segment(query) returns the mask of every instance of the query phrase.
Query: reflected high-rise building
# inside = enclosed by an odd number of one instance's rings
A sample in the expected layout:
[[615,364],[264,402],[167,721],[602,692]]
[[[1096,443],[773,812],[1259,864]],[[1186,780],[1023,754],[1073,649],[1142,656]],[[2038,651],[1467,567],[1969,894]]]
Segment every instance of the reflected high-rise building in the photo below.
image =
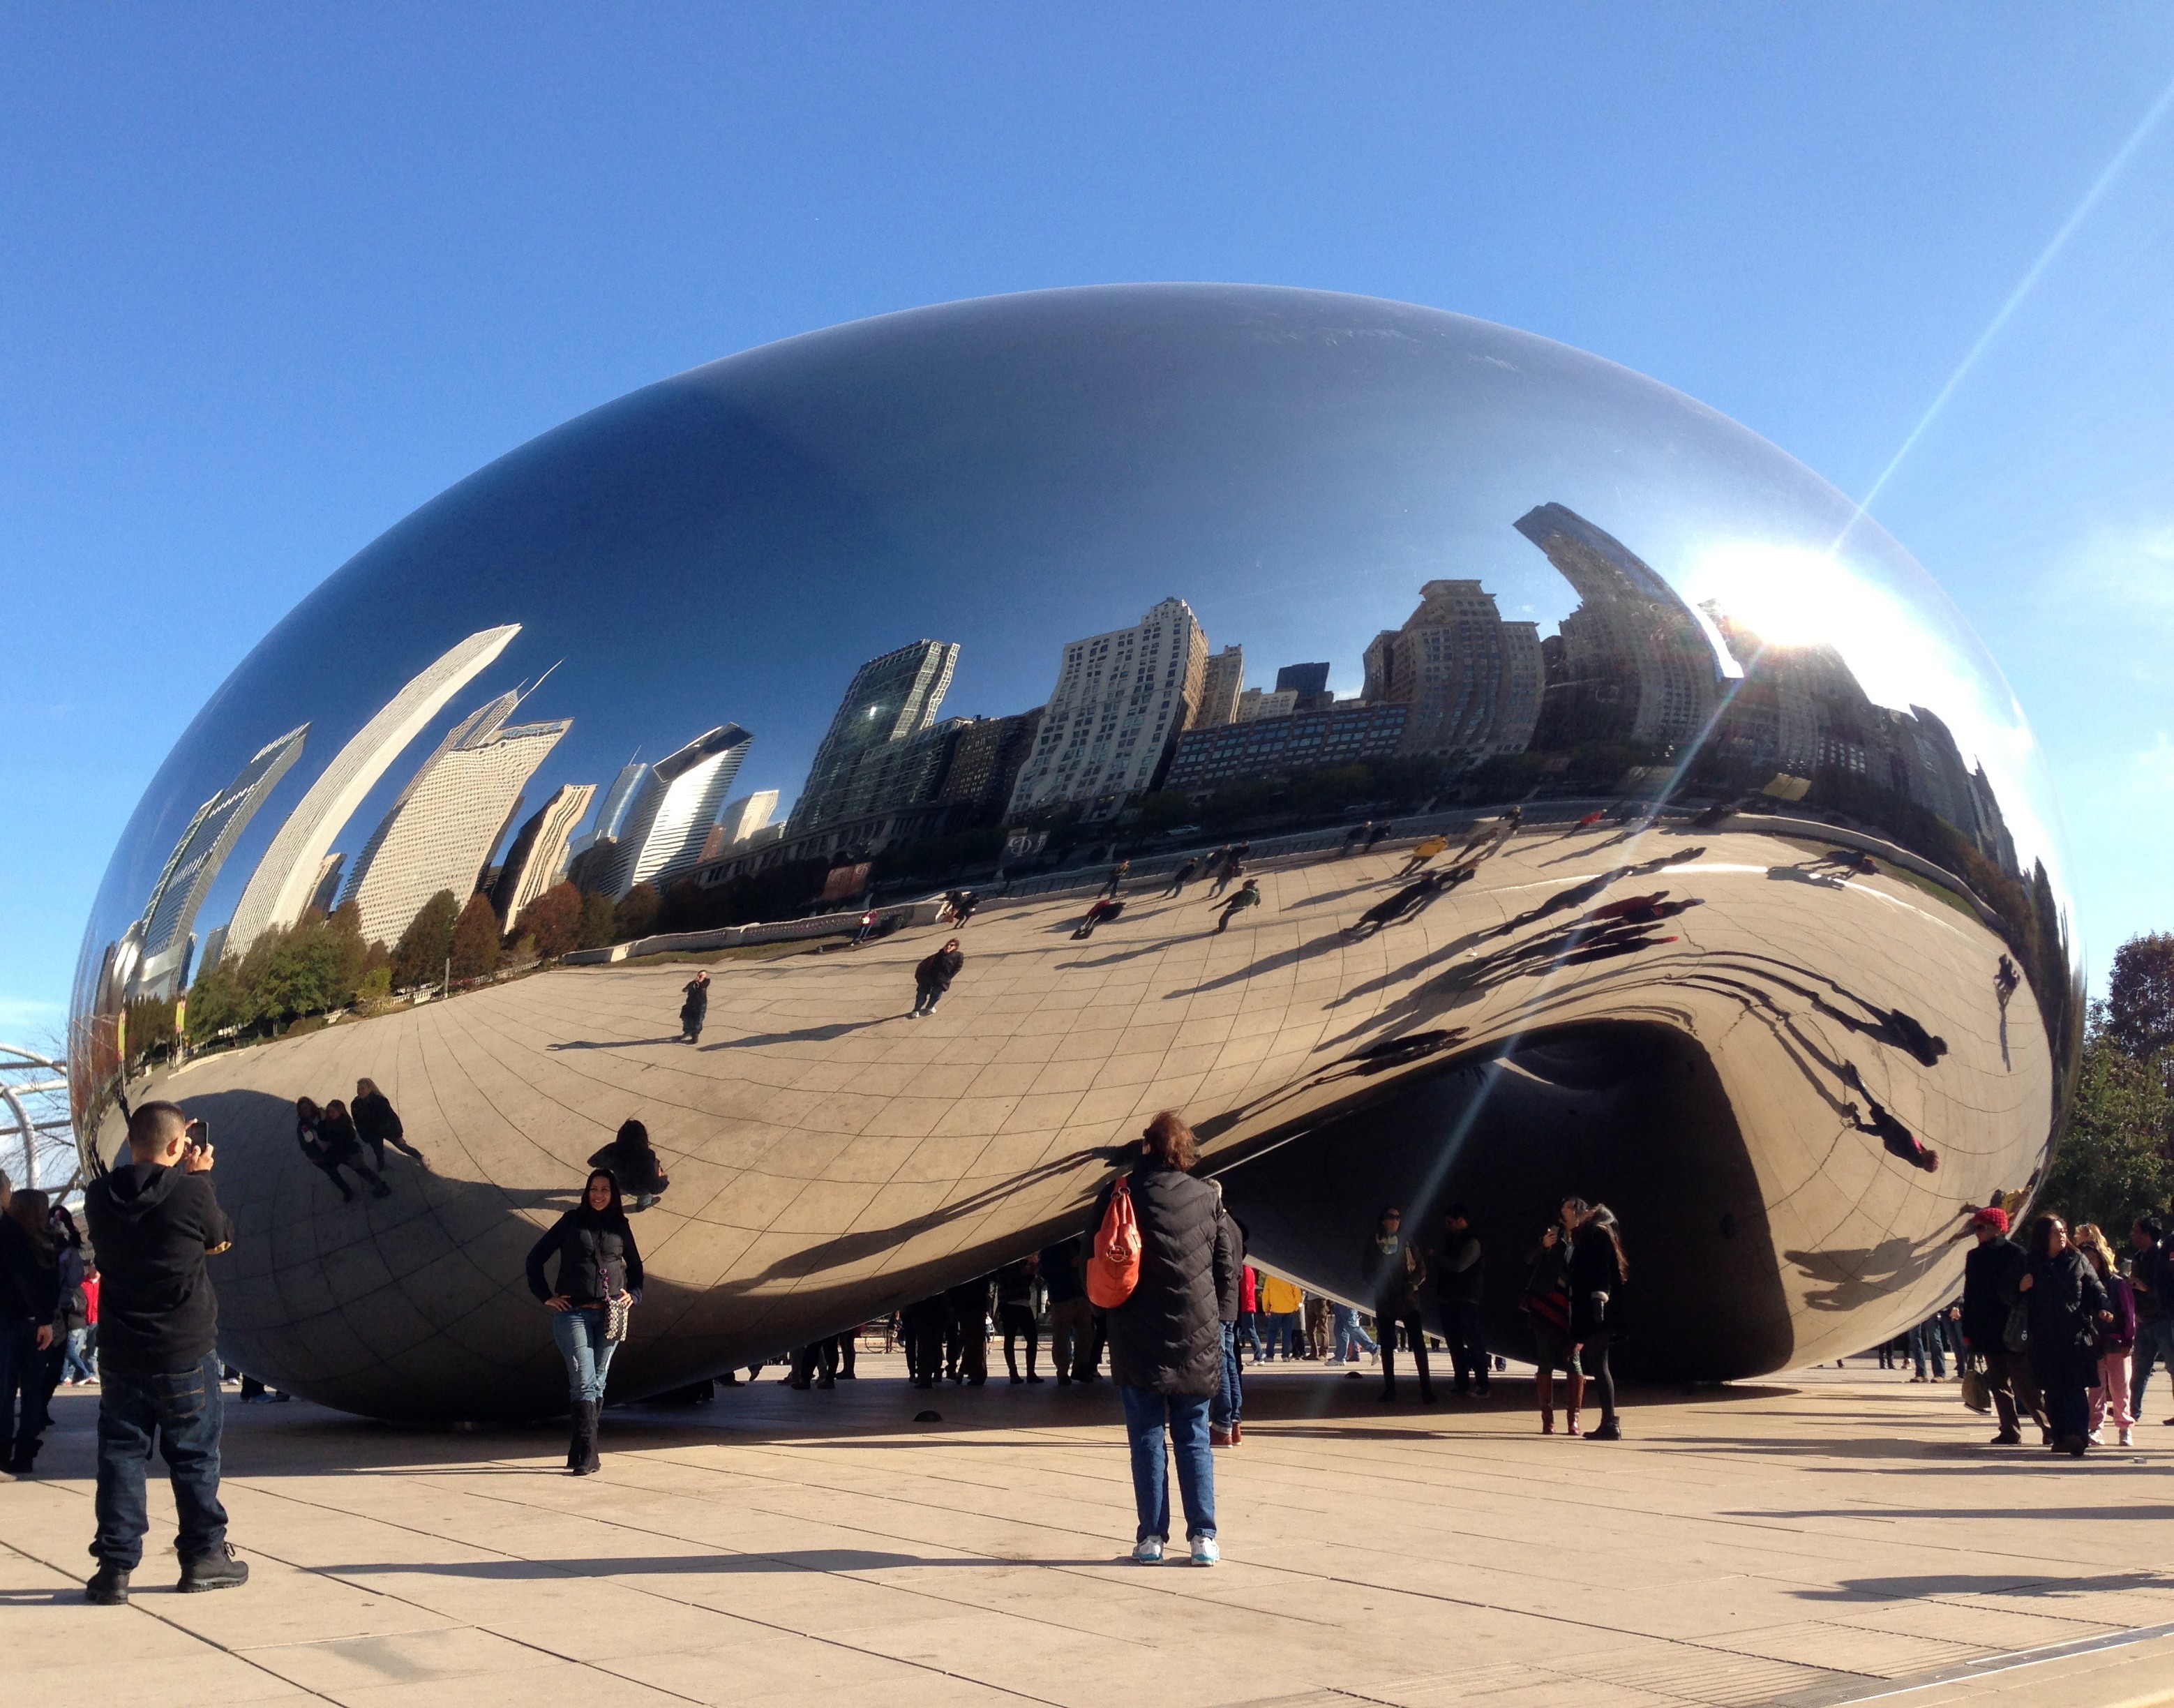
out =
[[788,819],[787,835],[794,835],[840,820],[865,816],[870,810],[870,796],[884,791],[884,781],[860,776],[865,755],[909,740],[929,728],[949,686],[959,651],[959,645],[922,639],[867,662],[857,671],[814,755],[807,780]]
[[505,857],[490,896],[495,911],[510,928],[533,901],[563,878],[568,864],[570,839],[598,791],[594,784],[561,785],[538,811],[523,822]]
[[499,657],[521,628],[511,624],[471,634],[410,680],[344,745],[291,811],[258,862],[232,915],[225,943],[234,954],[244,954],[263,931],[294,923],[309,903],[330,844],[389,766],[456,693]]
[[1208,656],[1208,639],[1188,603],[1175,596],[1156,604],[1135,626],[1068,643],[1032,754],[1019,776],[1010,805],[1013,814],[1062,804],[1079,803],[1094,814],[1115,811],[1130,796],[1156,786],[1178,735],[1190,725],[1198,707]]
[[1543,652],[1549,665],[1539,738],[1541,746],[1560,749],[1591,741],[1628,742],[1666,753],[1701,735],[1718,704],[1722,674],[1713,646],[1697,617],[1659,575],[1613,538],[1563,505],[1544,503],[1518,519],[1514,527],[1544,552],[1582,599]]
[[1202,728],[1220,727],[1237,721],[1237,704],[1245,689],[1243,648],[1234,644],[1206,658],[1200,701],[1191,727]]
[[1422,585],[1420,605],[1399,630],[1381,631],[1366,650],[1364,700],[1401,703],[1410,708],[1401,739],[1406,754],[1462,754],[1472,759],[1524,751],[1533,739],[1540,707],[1544,667],[1536,624],[1502,619],[1493,596],[1476,580],[1432,580]]
[[357,857],[343,898],[357,903],[364,940],[394,944],[430,897],[445,889],[462,901],[476,890],[482,869],[518,807],[523,785],[571,727],[571,718],[515,726],[506,722],[520,703],[521,693],[510,690],[456,724],[401,792]]
[[1019,774],[1031,754],[1045,712],[1038,706],[1028,711],[1000,717],[974,719],[958,732],[939,793],[940,801],[960,809],[955,824],[967,824],[992,822],[1007,812]]
[[343,852],[335,851],[327,855],[320,863],[317,882],[313,889],[309,905],[316,911],[328,915],[335,906],[345,860]]
[[130,998],[163,998],[172,995],[186,980],[192,932],[196,915],[233,846],[262,802],[301,754],[309,727],[306,722],[267,743],[255,753],[230,783],[201,804],[163,866],[145,905],[141,920],[141,950],[127,987]]
[[700,859],[706,862],[720,857],[725,851],[746,842],[757,834],[770,826],[781,797],[781,791],[768,788],[728,802],[707,834]]
[[622,897],[639,884],[650,881],[661,889],[695,867],[751,743],[751,735],[734,722],[709,729],[657,763],[635,793],[617,837],[617,856],[606,893]]

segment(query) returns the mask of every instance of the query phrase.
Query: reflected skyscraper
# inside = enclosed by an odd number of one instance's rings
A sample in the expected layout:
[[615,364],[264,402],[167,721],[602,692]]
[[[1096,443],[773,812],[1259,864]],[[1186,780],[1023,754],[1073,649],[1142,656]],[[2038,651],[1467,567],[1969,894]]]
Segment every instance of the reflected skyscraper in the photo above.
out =
[[166,861],[146,903],[141,922],[141,956],[128,985],[130,997],[162,998],[174,994],[184,979],[195,916],[233,846],[262,802],[301,754],[309,726],[305,722],[259,749],[229,785],[201,804]]
[[1208,655],[1208,638],[1187,601],[1173,597],[1158,603],[1135,626],[1068,643],[1032,754],[1019,776],[1010,805],[1014,815],[1045,807],[1078,803],[1096,813],[1113,812],[1133,794],[1149,789],[1158,781],[1178,734],[1189,726],[1198,708]]
[[1238,700],[1245,689],[1243,646],[1232,644],[1206,659],[1201,698],[1192,727],[1205,728],[1226,725],[1236,721]]
[[690,873],[700,857],[711,827],[727,795],[753,738],[738,725],[731,723],[708,730],[657,764],[636,792],[622,825],[610,894],[622,897],[641,882],[652,882],[661,889],[678,876]]
[[500,695],[455,726],[402,792],[358,857],[343,898],[357,903],[364,940],[394,944],[430,898],[444,889],[462,901],[477,889],[479,873],[518,806],[522,787],[571,726],[571,718],[515,726],[506,722],[522,699],[516,690]]
[[528,905],[566,874],[570,838],[598,792],[594,784],[563,785],[522,825],[506,854],[490,896],[495,910],[510,928]]
[[1544,504],[1519,517],[1515,527],[1542,550],[1582,598],[1544,652],[1549,661],[1540,738],[1544,747],[1566,748],[1595,740],[1634,743],[1665,754],[1701,734],[1717,706],[1722,678],[1717,658],[1705,628],[1665,580],[1612,537],[1560,504]]
[[856,778],[863,756],[893,743],[906,741],[929,727],[949,688],[959,651],[958,644],[921,640],[866,662],[857,672],[815,754],[806,783],[790,814],[786,832],[790,837],[838,820],[865,815],[873,786]]
[[781,791],[767,788],[727,803],[706,835],[700,859],[705,862],[717,857],[725,851],[745,842],[759,832],[769,827],[781,797]]
[[1423,584],[1420,607],[1399,630],[1381,631],[1366,650],[1364,699],[1371,702],[1399,702],[1410,708],[1401,740],[1406,753],[1460,754],[1473,759],[1522,751],[1532,743],[1539,710],[1544,667],[1536,624],[1502,619],[1494,598],[1477,580],[1434,580]]
[[293,923],[308,904],[320,877],[320,864],[339,831],[397,757],[457,691],[495,660],[521,630],[517,623],[472,633],[410,680],[344,745],[291,811],[260,859],[235,910],[225,941],[233,952],[242,954],[264,930]]

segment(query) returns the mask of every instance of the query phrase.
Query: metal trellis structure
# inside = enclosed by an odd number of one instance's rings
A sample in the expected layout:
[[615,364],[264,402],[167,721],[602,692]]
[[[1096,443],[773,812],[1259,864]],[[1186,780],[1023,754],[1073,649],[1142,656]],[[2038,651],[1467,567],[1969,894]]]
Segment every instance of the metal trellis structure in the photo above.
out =
[[15,1045],[0,1042],[0,1166],[16,1186],[42,1188],[60,1197],[79,1184],[80,1165],[73,1134],[65,1063],[41,1052]]

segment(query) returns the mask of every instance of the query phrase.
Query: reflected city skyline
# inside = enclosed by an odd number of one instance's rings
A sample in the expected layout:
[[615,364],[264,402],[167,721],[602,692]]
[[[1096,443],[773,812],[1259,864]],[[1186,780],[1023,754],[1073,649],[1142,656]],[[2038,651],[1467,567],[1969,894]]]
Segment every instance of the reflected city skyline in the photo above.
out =
[[[78,1120],[88,1146],[165,1084],[217,1118],[248,1208],[233,1278],[243,1351],[343,1403],[398,1409],[400,1368],[471,1414],[519,1414],[534,1327],[485,1275],[393,1311],[414,1343],[385,1350],[346,1316],[411,1272],[511,1241],[622,1118],[645,1120],[682,1184],[651,1213],[678,1231],[629,1370],[684,1376],[879,1311],[1063,1225],[1106,1154],[1158,1106],[1184,1107],[1273,1261],[1333,1292],[1349,1266],[1350,1193],[1420,1206],[1454,1191],[1512,1220],[1579,1183],[1629,1204],[1661,1348],[1699,1373],[1767,1370],[1855,1330],[1825,1320],[1838,1252],[1938,1249],[1958,1202],[2036,1179],[2063,1110],[2080,1012],[2050,794],[1999,673],[1908,554],[1774,446],[1660,386],[1555,344],[1429,310],[1302,292],[1145,286],[997,299],[833,329],[666,380],[519,447],[388,531],[273,628],[176,747],[121,841],[85,936],[73,1026]],[[295,1153],[292,1109],[347,1078],[384,1087],[433,1167],[349,1224]],[[1941,1258],[1852,1293],[1859,1323],[1919,1307]],[[892,997],[949,931],[967,958],[939,1008]],[[673,1033],[689,958],[711,970],[707,1034]],[[355,1299],[324,1297],[318,1251],[363,1265]],[[491,1353],[446,1362],[461,1312],[489,1322]],[[1729,1277],[1731,1312],[1698,1320],[1701,1270]],[[272,1239],[286,1215],[316,1224],[307,1250]]]

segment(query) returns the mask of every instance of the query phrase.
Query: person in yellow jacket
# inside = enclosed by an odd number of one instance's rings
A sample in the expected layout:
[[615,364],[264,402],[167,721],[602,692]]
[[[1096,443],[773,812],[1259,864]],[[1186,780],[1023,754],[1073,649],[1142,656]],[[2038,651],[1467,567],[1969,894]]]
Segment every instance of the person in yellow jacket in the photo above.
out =
[[1274,1359],[1279,1352],[1291,1359],[1300,1356],[1304,1294],[1297,1285],[1280,1277],[1263,1273],[1259,1295],[1261,1309],[1268,1317],[1267,1350],[1263,1361]]
[[1447,839],[1437,832],[1421,840],[1411,848],[1407,865],[1398,875],[1399,878],[1409,878],[1448,847]]

